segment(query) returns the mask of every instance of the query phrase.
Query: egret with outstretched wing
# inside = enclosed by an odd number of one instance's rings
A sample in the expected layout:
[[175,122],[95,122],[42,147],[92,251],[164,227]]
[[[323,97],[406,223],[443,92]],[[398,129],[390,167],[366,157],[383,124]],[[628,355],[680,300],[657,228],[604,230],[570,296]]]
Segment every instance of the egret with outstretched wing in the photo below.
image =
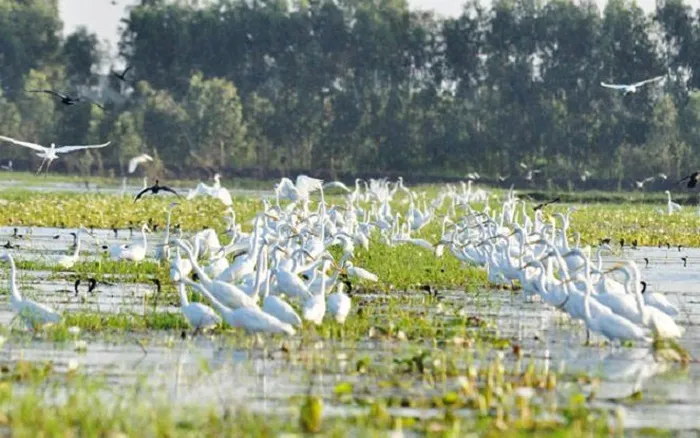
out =
[[145,163],[148,162],[153,161],[153,159],[150,155],[146,154],[142,154],[138,156],[133,158],[129,161],[128,170],[129,173],[133,173],[135,171],[139,164]]
[[75,145],[56,147],[53,142],[50,147],[41,146],[37,144],[16,140],[9,137],[0,136],[0,140],[8,141],[14,144],[32,149],[38,152],[37,156],[44,158],[37,172],[39,174],[46,163],[46,173],[48,173],[49,167],[52,161],[58,158],[58,153],[66,153],[86,149],[93,149],[105,147],[111,143],[109,142],[97,145]]
[[634,83],[635,84],[609,84],[601,81],[601,86],[608,88],[624,91],[624,95],[637,92],[638,88],[644,85],[662,80],[665,76],[658,76],[653,78]]

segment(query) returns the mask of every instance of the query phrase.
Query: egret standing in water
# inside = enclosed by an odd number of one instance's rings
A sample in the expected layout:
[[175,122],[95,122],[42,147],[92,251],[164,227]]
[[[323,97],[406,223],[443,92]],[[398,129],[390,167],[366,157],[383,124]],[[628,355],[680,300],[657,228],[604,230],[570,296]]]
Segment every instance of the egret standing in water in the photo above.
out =
[[181,306],[181,310],[190,325],[194,330],[194,335],[201,331],[210,329],[221,323],[221,317],[211,308],[201,303],[190,303],[187,297],[187,295],[184,282],[180,281],[178,284],[178,290]]
[[0,260],[8,262],[10,265],[9,288],[10,292],[10,304],[12,309],[22,318],[29,328],[35,328],[55,323],[61,320],[61,315],[56,311],[45,305],[29,299],[23,298],[20,293],[16,283],[16,265],[11,255],[3,252],[0,256]]

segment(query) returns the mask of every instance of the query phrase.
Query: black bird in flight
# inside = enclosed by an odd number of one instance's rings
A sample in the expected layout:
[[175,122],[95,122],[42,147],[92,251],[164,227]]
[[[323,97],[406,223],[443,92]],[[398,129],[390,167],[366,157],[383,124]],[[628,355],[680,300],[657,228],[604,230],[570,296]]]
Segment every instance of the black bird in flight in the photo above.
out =
[[179,197],[181,196],[175,191],[167,186],[163,186],[159,185],[159,180],[156,179],[155,183],[153,186],[145,188],[138,193],[133,201],[135,202],[139,199],[146,193],[150,191],[155,195],[160,191],[164,191],[172,193]]
[[[80,97],[72,97],[66,94],[64,94],[51,90],[45,89],[47,90],[41,89],[43,90],[27,90],[28,92],[37,93],[45,93],[53,95],[59,98],[61,103],[65,105],[74,105],[83,101]],[[92,101],[88,101],[94,105],[95,105],[104,110],[104,107],[98,103]]]
[[539,204],[534,207],[534,211],[540,210],[548,205],[555,203],[560,201],[560,197],[556,197],[555,199],[542,203]]
[[133,66],[127,66],[126,68],[121,74],[117,72],[112,72],[114,76],[123,81],[126,82],[126,77],[125,77],[127,73],[132,67]]
[[700,171],[696,171],[678,181],[678,183],[688,180],[686,187],[689,188],[695,188],[697,184],[700,180]]

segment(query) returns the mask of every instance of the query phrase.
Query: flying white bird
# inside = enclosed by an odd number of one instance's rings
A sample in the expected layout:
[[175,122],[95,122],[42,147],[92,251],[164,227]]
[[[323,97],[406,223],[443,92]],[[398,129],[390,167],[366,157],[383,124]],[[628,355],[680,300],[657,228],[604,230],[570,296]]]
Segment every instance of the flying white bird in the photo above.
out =
[[604,82],[601,82],[601,86],[608,88],[624,91],[624,95],[637,92],[638,88],[646,84],[656,82],[662,80],[665,76],[658,76],[654,78],[649,79],[632,84],[628,85],[624,84],[608,84]]
[[153,159],[150,155],[146,154],[142,154],[133,158],[129,161],[128,170],[129,173],[133,173],[135,171],[139,164],[145,163],[148,162],[153,161]]
[[46,147],[32,143],[20,141],[4,136],[0,136],[0,140],[3,140],[38,151],[37,156],[44,158],[37,172],[39,174],[46,163],[46,172],[47,172],[52,161],[58,158],[58,153],[66,153],[86,149],[102,148],[110,144],[110,142],[98,145],[87,145],[63,146],[56,148],[53,142],[50,147]]

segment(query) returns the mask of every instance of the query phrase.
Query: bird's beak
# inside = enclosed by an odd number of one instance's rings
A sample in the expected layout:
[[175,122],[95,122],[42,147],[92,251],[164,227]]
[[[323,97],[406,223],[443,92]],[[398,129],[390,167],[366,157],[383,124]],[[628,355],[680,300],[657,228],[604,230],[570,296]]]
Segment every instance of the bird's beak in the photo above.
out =
[[621,263],[617,263],[611,267],[603,272],[604,274],[608,274],[608,273],[620,270],[624,268],[624,265]]
[[285,254],[288,256],[289,256],[289,251],[284,248],[277,246],[276,247],[275,245],[274,250],[283,252]]

